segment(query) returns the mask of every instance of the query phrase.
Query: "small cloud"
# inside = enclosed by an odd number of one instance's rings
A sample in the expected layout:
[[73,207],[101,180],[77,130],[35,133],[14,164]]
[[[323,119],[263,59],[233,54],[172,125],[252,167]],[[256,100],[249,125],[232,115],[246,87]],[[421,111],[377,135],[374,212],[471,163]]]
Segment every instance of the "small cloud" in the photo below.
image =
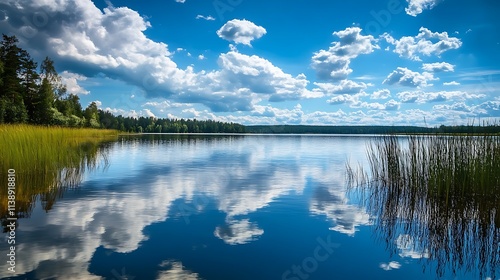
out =
[[199,60],[203,60],[207,58],[202,54],[201,53],[198,57]]
[[180,3],[185,3],[186,0],[175,0],[175,2]]
[[414,36],[405,36],[397,40],[385,32],[381,37],[387,41],[387,42],[396,48],[392,51],[402,57],[404,57],[416,61],[421,61],[420,54],[427,56],[435,55],[439,57],[443,53],[447,51],[460,48],[462,45],[462,41],[458,38],[449,36],[448,32],[434,32],[424,27],[420,27],[418,35]]
[[399,269],[401,266],[400,262],[392,261],[388,263],[380,263],[380,265],[379,267],[386,271],[389,271],[395,269]]
[[386,102],[384,106],[385,110],[391,111],[395,110],[399,110],[401,103],[396,101],[392,99],[390,101]]
[[198,15],[197,14],[196,19],[201,19],[209,21],[213,21],[216,19],[210,15],[206,16],[200,15]]
[[156,117],[152,111],[148,109],[144,109],[142,110],[147,117],[151,117],[156,118]]
[[259,238],[264,232],[263,230],[259,228],[255,223],[251,223],[248,219],[244,219],[240,221],[229,221],[227,225],[217,227],[214,232],[214,235],[225,242],[226,244],[233,245],[240,245],[249,243]]
[[102,102],[98,100],[97,100],[90,102],[89,105],[93,102],[97,105],[98,109],[99,108],[102,106]]
[[425,72],[421,73],[415,72],[408,69],[408,68],[399,67],[391,73],[383,82],[383,84],[407,86],[410,87],[423,87],[432,86],[432,84],[428,84],[429,81],[437,80],[432,73]]
[[450,81],[452,82],[444,82],[443,85],[446,86],[456,86],[460,85],[460,83],[455,81]]
[[246,45],[251,46],[251,41],[255,40],[260,38],[267,33],[266,29],[264,27],[255,25],[253,22],[246,20],[241,20],[236,19],[229,21],[225,24],[217,31],[217,35],[221,38],[226,40],[235,42],[237,44],[242,44]]
[[371,99],[388,99],[391,95],[390,91],[387,89],[384,89],[376,91],[371,95]]
[[406,1],[410,4],[409,5],[405,10],[408,15],[415,17],[419,14],[420,14],[425,10],[430,10],[434,8],[437,4],[438,0],[408,0]]
[[67,72],[69,71],[65,71],[60,74],[62,83],[66,85],[67,91],[67,92],[71,94],[82,95],[86,95],[90,93],[90,91],[86,90],[79,85],[79,82],[87,80],[87,77],[75,73]]
[[472,29],[469,28],[466,32],[466,34],[472,32]]
[[361,92],[369,86],[373,85],[362,82],[358,82],[360,83],[354,82],[355,81],[345,79],[341,81],[337,84],[329,83],[321,83],[315,82],[314,84],[320,88],[320,89],[329,94],[356,94]]
[[361,35],[362,29],[358,27],[349,27],[344,30],[333,32],[333,34],[339,38],[338,41],[332,43],[328,50],[322,49],[314,53],[313,57],[311,59],[311,66],[316,72],[317,77],[321,80],[336,82],[348,78],[346,77],[354,71],[350,67],[351,60],[363,54],[370,54],[376,49],[381,48],[376,44],[377,40],[371,35]]
[[423,70],[430,72],[453,72],[454,70],[455,65],[453,65],[449,63],[443,62],[439,62],[441,63],[424,63],[422,67]]

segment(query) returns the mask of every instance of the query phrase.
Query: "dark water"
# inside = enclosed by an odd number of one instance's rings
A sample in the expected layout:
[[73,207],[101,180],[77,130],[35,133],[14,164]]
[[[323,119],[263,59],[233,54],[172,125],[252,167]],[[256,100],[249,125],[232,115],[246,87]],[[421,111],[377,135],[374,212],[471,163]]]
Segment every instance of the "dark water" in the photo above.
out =
[[[0,278],[25,279],[290,279],[438,279],[436,271],[437,264],[428,253],[428,249],[417,246],[413,236],[402,228],[386,236],[372,213],[364,207],[367,194],[355,190],[347,191],[345,173],[347,160],[366,164],[365,147],[368,136],[173,136],[148,135],[124,137],[106,149],[107,164],[86,173],[76,186],[64,188],[49,200],[39,198],[33,201],[25,218],[19,219],[16,231],[16,273],[9,272],[6,261],[0,262]],[[439,279],[481,279],[474,267],[449,266]],[[4,259],[9,246],[6,238],[0,247]]]

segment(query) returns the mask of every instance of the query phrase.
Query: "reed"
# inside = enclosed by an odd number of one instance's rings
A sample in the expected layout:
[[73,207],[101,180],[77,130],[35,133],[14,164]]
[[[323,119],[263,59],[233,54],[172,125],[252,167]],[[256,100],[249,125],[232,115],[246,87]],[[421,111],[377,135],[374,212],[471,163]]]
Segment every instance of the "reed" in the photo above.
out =
[[367,154],[370,167],[368,171],[353,168],[348,165],[347,171],[349,184],[361,187],[370,194],[366,204],[377,219],[376,229],[394,254],[398,249],[394,247],[399,236],[409,236],[415,247],[420,249],[431,260],[437,260],[436,273],[441,276],[447,267],[454,272],[460,270],[473,271],[478,268],[480,277],[487,276],[495,278],[496,270],[500,265],[500,216],[498,211],[500,204],[500,135],[484,134],[436,135],[382,136],[376,138],[368,144]]
[[106,139],[117,136],[117,131],[111,130],[84,129],[56,127],[50,127],[23,125],[0,125],[0,173],[4,173],[10,168],[16,169],[17,172],[34,172],[55,169],[68,163],[74,162],[73,158],[78,157],[78,151],[85,150],[85,145],[94,144]]
[[[29,216],[34,203],[39,197],[45,210],[50,210],[56,198],[61,197],[65,189],[78,185],[86,171],[95,169],[102,163],[107,165],[106,146],[102,143],[115,140],[118,135],[117,131],[111,130],[82,129],[74,128],[49,127],[22,125],[0,125],[0,181],[4,183],[4,187],[0,188],[0,197],[7,198],[7,172],[10,168],[16,171],[16,209],[18,217]],[[0,199],[0,217],[4,223],[7,215],[7,199]]]

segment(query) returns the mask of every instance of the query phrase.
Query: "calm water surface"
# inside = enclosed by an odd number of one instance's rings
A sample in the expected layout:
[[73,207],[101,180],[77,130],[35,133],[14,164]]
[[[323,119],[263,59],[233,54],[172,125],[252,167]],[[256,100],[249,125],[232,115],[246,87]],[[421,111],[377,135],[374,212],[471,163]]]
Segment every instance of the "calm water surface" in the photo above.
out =
[[[39,199],[34,203],[29,216],[20,220],[16,233],[17,250],[16,274],[9,274],[5,262],[0,263],[0,278],[25,279],[289,279],[436,279],[435,263],[430,260],[425,248],[417,248],[409,235],[402,232],[393,240],[387,240],[374,226],[376,219],[364,206],[361,192],[346,190],[345,167],[347,161],[365,163],[365,144],[370,138],[365,136],[192,136],[145,135],[124,137],[109,146],[107,153],[108,165],[86,174],[79,186],[67,189],[55,198],[49,210]],[[458,270],[454,276],[448,268],[439,279],[479,279],[472,267],[471,271]],[[7,252],[7,242],[1,242],[0,251]]]

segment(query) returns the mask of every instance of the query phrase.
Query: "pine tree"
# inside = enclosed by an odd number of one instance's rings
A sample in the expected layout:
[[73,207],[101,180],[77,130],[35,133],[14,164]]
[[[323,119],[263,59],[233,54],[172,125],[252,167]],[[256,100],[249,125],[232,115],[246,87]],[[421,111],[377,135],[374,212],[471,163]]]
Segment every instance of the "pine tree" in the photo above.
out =
[[44,78],[36,96],[33,101],[34,105],[33,119],[33,123],[38,124],[45,124],[47,125],[51,123],[54,115],[53,106],[54,95],[52,86],[47,78]]
[[22,50],[20,58],[21,64],[21,69],[20,73],[22,92],[24,104],[26,108],[28,116],[28,120],[33,124],[36,117],[34,115],[36,110],[35,105],[35,100],[37,99],[37,95],[39,91],[40,76],[37,72],[37,63],[32,60],[30,56],[26,51]]
[[8,123],[20,123],[24,122],[29,118],[23,100],[22,89],[20,77],[22,70],[22,61],[21,63],[22,50],[17,45],[18,41],[16,37],[3,35],[3,38],[0,49],[0,60],[3,64],[3,73],[1,74],[2,86],[0,89],[0,113],[2,114],[0,117],[0,121]]

